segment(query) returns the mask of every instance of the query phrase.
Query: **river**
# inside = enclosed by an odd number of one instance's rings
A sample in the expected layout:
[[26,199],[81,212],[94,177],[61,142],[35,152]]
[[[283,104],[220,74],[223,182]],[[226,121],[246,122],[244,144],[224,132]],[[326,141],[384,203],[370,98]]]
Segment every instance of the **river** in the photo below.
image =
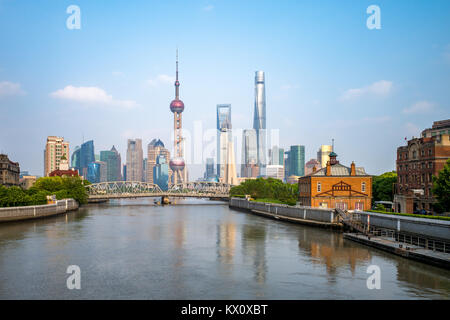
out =
[[[77,211],[40,220],[0,224],[0,299],[450,299],[450,271],[413,261],[345,240],[339,232],[273,220],[230,209],[227,204],[202,200],[181,200],[174,206],[155,206],[152,199],[113,200],[108,203],[83,206]],[[69,265],[79,265],[81,289],[68,290],[66,281],[70,275],[66,272]],[[380,289],[368,289],[367,280],[370,275],[367,270],[373,264],[380,268]]]

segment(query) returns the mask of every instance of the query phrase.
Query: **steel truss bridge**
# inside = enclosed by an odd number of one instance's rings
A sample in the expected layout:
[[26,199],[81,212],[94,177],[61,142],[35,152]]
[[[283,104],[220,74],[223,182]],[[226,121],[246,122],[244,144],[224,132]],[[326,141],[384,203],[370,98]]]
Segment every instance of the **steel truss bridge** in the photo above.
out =
[[167,191],[163,191],[158,185],[146,182],[130,181],[116,181],[114,182],[106,182],[96,183],[86,186],[90,200],[101,200],[127,198],[148,197],[182,197],[205,198],[229,198],[229,193],[231,185],[223,183],[213,182],[194,182],[182,183],[170,186]]

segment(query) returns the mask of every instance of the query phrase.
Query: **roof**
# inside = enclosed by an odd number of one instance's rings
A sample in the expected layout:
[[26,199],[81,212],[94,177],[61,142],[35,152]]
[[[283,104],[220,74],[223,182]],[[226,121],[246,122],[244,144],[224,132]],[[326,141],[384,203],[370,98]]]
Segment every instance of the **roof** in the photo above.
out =
[[[351,170],[350,168],[345,166],[341,164],[333,164],[335,165],[331,165],[331,176],[350,176]],[[362,167],[357,167],[355,168],[356,174],[356,176],[370,176],[364,171],[366,170]],[[309,175],[311,176],[325,176],[326,174],[326,167],[323,168],[314,172]]]

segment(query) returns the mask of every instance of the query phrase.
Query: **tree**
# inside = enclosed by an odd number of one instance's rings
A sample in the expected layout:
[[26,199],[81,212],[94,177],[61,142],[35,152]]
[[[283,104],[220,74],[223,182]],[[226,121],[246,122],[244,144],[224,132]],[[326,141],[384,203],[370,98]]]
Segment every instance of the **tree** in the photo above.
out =
[[436,196],[438,203],[435,207],[436,210],[442,212],[442,211],[449,212],[450,210],[450,159],[448,159],[443,169],[439,172],[437,177],[433,176],[433,185],[432,192],[434,196]]
[[397,181],[397,173],[394,171],[390,172],[386,172],[381,175],[373,177],[373,183],[372,181],[373,189],[372,187],[373,193],[373,201],[393,201],[393,186]]

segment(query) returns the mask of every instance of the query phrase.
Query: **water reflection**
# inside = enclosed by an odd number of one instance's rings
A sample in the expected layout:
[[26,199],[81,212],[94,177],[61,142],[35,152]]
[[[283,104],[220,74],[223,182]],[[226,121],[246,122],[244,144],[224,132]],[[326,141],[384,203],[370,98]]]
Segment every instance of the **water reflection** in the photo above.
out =
[[242,228],[242,251],[246,261],[251,260],[254,268],[254,278],[257,283],[263,284],[266,280],[267,267],[266,256],[266,243],[265,245],[267,235],[266,230],[266,224],[245,224]]

